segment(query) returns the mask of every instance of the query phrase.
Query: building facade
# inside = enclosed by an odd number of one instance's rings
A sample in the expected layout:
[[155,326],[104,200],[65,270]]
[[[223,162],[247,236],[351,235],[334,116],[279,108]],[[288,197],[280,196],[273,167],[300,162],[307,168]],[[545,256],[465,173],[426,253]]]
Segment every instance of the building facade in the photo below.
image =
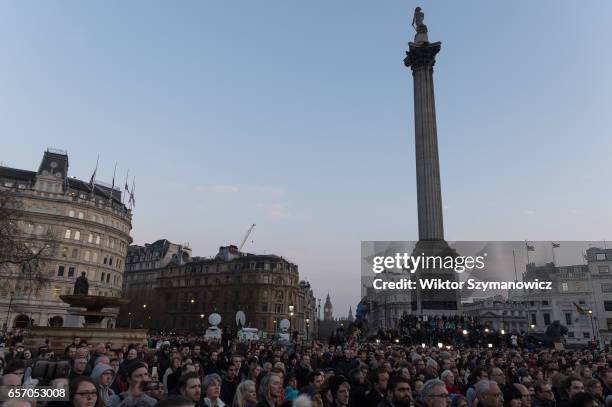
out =
[[560,266],[548,263],[540,267],[530,263],[524,276],[524,281],[552,281],[552,290],[527,290],[522,294],[520,299],[524,301],[527,309],[529,330],[537,332],[544,332],[550,323],[557,320],[568,328],[567,345],[585,345],[594,340],[598,340],[603,344],[609,344],[612,339],[612,278],[609,271],[612,264],[612,250],[595,248],[591,248],[586,251],[585,257],[587,264]]
[[612,249],[591,248],[586,251],[586,257],[589,271],[591,278],[591,285],[593,296],[594,309],[593,310],[593,322],[598,333],[599,331],[600,343],[611,344],[612,340],[612,276],[611,272],[612,268]]
[[511,299],[507,299],[501,295],[497,295],[492,297],[477,299],[473,299],[471,302],[463,303],[462,307],[465,315],[477,317],[481,324],[499,332],[503,330],[509,333],[514,332],[527,332],[528,328],[527,317],[527,310],[525,304],[521,301],[516,301]]
[[158,283],[163,269],[172,262],[178,265],[191,261],[191,249],[186,245],[175,244],[165,239],[162,239],[150,244],[129,246],[126,258],[123,287],[124,295],[131,300],[129,304],[122,307],[119,322],[122,326],[131,327],[140,327],[149,326],[153,316],[163,314],[163,305],[158,301],[152,301],[159,287]]
[[[315,331],[316,302],[309,283],[299,280],[298,266],[279,256],[250,254],[239,252],[236,246],[221,247],[215,258],[190,257],[183,255],[173,255],[170,261],[151,271],[143,268],[126,272],[126,292],[132,292],[135,281],[142,280],[147,282],[132,302],[137,307],[134,311],[142,314],[136,326],[169,331],[204,331],[208,326],[208,318],[211,313],[219,313],[222,318],[221,326],[231,331],[236,329],[236,312],[240,310],[246,314],[245,325],[271,333],[278,332],[281,319],[290,319],[292,329],[303,335],[312,327]],[[129,323],[130,317],[122,308],[120,320],[122,325]],[[153,273],[155,281],[144,277],[147,273]]]
[[[68,305],[62,302],[58,296],[72,293],[75,280],[84,272],[89,280],[89,295],[120,296],[123,282],[124,263],[128,247],[132,240],[130,236],[132,213],[121,201],[121,191],[95,182],[92,188],[90,183],[68,176],[68,156],[65,151],[49,149],[43,155],[38,171],[23,170],[0,166],[0,189],[5,193],[10,193],[20,204],[19,239],[29,245],[35,246],[45,244],[52,249],[45,253],[39,265],[43,279],[35,282],[23,279],[18,266],[5,264],[0,269],[0,318],[7,327],[25,327],[29,325],[48,326],[62,326],[67,314]],[[114,317],[106,321],[108,326],[115,324]]]

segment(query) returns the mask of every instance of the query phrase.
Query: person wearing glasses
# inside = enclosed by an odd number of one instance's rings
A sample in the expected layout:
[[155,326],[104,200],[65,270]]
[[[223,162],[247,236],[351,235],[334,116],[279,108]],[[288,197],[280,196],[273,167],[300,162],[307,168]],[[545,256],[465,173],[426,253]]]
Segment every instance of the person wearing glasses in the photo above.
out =
[[446,407],[450,406],[450,396],[446,388],[446,384],[441,380],[437,379],[431,379],[426,381],[421,392],[421,399],[426,407]]
[[532,407],[555,407],[556,404],[554,394],[552,388],[550,384],[546,382],[536,382],[534,386],[535,391],[535,395],[532,401]]
[[70,381],[69,393],[70,405],[74,407],[105,407],[104,403],[100,397],[98,388],[95,382],[90,377],[80,376]]
[[492,380],[480,380],[475,386],[477,402],[479,407],[503,407],[504,399],[501,389],[497,382]]

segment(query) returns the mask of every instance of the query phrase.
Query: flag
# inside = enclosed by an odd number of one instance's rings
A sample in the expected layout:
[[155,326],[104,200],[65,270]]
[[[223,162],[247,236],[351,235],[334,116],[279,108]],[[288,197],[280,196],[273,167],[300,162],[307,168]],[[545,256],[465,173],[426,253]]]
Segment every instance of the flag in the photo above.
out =
[[134,195],[135,189],[135,176],[133,179],[132,187],[131,191],[129,191],[130,196],[129,197],[129,202],[132,207],[135,207],[135,199]]
[[558,248],[560,247],[560,243],[558,243],[552,242],[552,248]]
[[526,247],[527,251],[535,251],[535,247],[532,245],[528,245],[526,242]]
[[587,311],[583,309],[580,305],[574,302],[574,304],[578,313],[581,315],[587,315]]
[[90,191],[93,195],[95,184],[95,180],[98,166],[99,160],[99,154],[98,156],[95,169],[90,179],[89,188],[90,186]]
[[113,174],[112,183],[109,196],[109,200],[112,201],[113,193],[115,182],[115,178],[117,163],[115,163],[114,173]]

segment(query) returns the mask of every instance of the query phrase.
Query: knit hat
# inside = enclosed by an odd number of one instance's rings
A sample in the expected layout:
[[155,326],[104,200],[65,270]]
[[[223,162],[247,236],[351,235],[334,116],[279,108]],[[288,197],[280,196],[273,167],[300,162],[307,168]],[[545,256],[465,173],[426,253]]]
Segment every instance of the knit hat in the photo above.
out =
[[134,363],[130,363],[126,368],[128,378],[132,378],[131,377],[134,371],[141,368],[147,368],[147,367],[144,363],[140,362],[132,362]]

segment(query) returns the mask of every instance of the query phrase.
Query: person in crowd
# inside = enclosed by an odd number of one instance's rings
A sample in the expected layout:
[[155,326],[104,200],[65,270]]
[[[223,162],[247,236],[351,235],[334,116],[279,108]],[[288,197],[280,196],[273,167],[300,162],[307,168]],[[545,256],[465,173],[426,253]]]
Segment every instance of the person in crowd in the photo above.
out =
[[239,382],[237,375],[239,370],[238,364],[240,363],[236,357],[232,357],[232,361],[235,363],[230,363],[227,367],[226,372],[222,380],[220,397],[226,405],[230,405],[233,401]]
[[106,364],[97,364],[94,368],[90,376],[93,381],[95,382],[99,389],[100,398],[103,402],[105,406],[110,404],[110,400],[116,394],[111,388],[111,386],[115,376],[115,372],[111,366]]
[[584,383],[585,391],[589,393],[594,396],[599,405],[604,406],[605,402],[603,395],[603,387],[602,383],[598,380],[593,378],[589,378]]
[[79,376],[70,381],[69,396],[70,405],[74,407],[106,407],[100,396],[98,386],[90,377],[84,376]]
[[185,374],[180,377],[178,383],[178,387],[180,395],[192,401],[197,406],[199,406],[201,397],[202,384],[198,375],[194,372],[190,372]]
[[126,371],[128,387],[124,393],[114,395],[111,399],[107,407],[125,407],[138,402],[138,403],[145,404],[149,407],[153,407],[158,401],[146,394],[144,382],[149,381],[149,376],[147,366],[141,362],[135,361],[126,366],[127,372]]
[[502,407],[504,402],[503,394],[498,382],[494,380],[482,380],[477,382],[475,386],[476,396],[477,402],[479,407]]
[[204,392],[204,405],[207,407],[223,407],[226,405],[220,397],[221,387],[221,378],[217,373],[213,373],[204,377],[202,388]]
[[232,405],[232,407],[254,407],[257,403],[257,393],[256,389],[255,382],[247,379],[239,384],[236,391]]
[[170,396],[167,398],[159,401],[154,407],[194,407],[194,403],[192,401],[181,396]]
[[584,391],[584,385],[581,379],[577,376],[570,376],[565,378],[561,381],[561,385],[559,389],[559,398],[556,405],[558,407],[569,407],[570,399],[575,395]]
[[350,385],[348,379],[343,375],[334,375],[329,382],[329,390],[331,394],[333,407],[347,407],[349,402],[350,390]]
[[412,403],[412,394],[409,380],[401,375],[397,375],[390,378],[387,387],[387,397],[378,404],[378,407],[410,407]]
[[550,384],[547,382],[539,381],[534,384],[534,396],[532,399],[532,407],[556,407],[555,396]]
[[[421,400],[425,407],[450,407],[450,396],[446,388],[446,384],[442,380],[436,379],[430,379],[424,383],[423,388],[421,394]],[[501,407],[499,406],[493,406],[496,407]]]
[[370,380],[372,384],[372,387],[362,400],[356,400],[357,404],[356,407],[363,407],[376,406],[385,398],[387,391],[387,386],[389,378],[389,374],[385,368],[379,368],[372,371]]
[[276,374],[272,373],[267,373],[261,380],[258,390],[258,402],[257,407],[278,407],[278,402],[279,396],[282,389],[282,380],[280,376]]

